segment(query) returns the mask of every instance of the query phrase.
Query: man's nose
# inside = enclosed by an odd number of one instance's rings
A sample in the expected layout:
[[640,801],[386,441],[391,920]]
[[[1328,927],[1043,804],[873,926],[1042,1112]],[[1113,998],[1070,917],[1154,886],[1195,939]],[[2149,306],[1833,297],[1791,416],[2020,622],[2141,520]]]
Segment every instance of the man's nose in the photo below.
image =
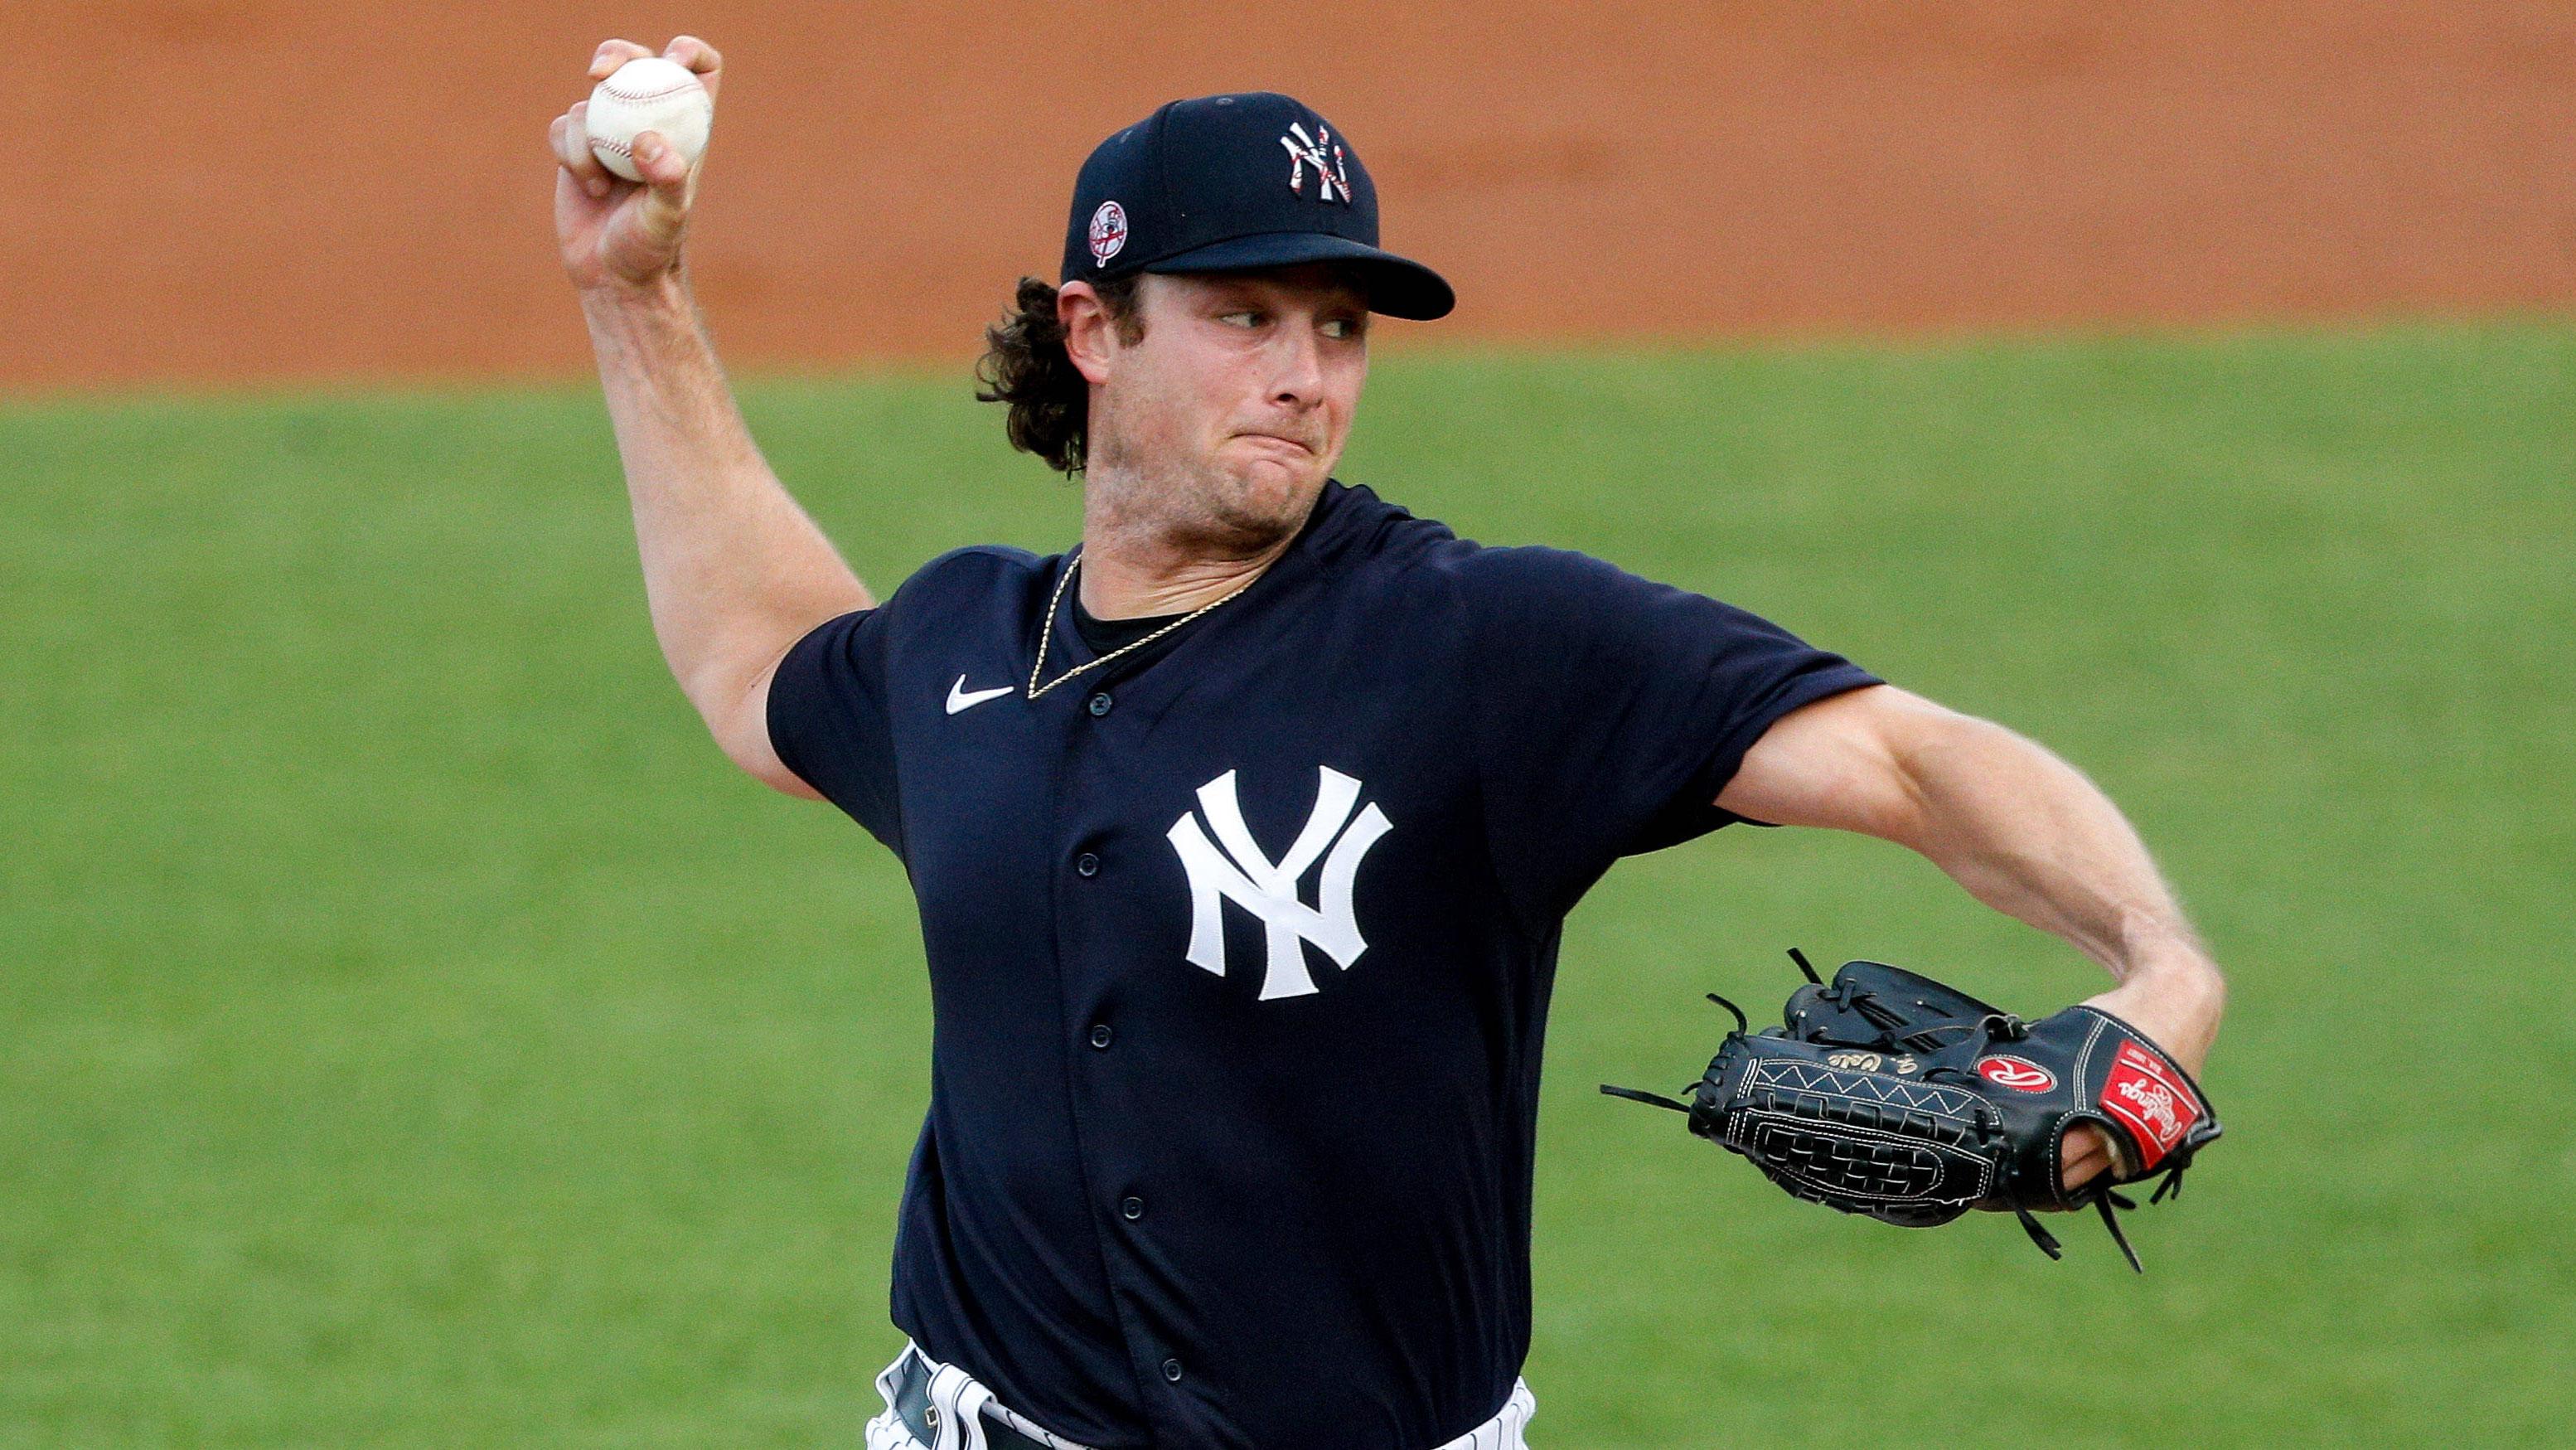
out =
[[1273,402],[1295,406],[1310,406],[1320,398],[1323,386],[1319,347],[1311,327],[1281,328],[1272,395]]

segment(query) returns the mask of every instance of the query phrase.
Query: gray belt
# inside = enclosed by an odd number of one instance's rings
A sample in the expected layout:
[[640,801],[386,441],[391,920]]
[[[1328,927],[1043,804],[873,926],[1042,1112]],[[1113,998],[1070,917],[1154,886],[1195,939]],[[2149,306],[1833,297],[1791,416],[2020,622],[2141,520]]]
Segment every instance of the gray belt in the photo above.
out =
[[[918,1353],[907,1350],[899,1362],[894,1410],[907,1429],[923,1446],[936,1445],[940,1410],[929,1401],[930,1374]],[[992,1450],[1053,1450],[1043,1442],[1022,1433],[996,1417],[986,1415],[982,1427],[986,1444]]]

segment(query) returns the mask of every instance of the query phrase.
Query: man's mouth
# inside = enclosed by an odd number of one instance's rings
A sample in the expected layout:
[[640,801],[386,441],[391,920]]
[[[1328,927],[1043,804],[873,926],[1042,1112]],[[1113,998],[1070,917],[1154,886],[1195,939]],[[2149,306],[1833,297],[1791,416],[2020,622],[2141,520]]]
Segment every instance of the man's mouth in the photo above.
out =
[[1316,452],[1314,447],[1301,440],[1271,433],[1252,431],[1238,433],[1234,436],[1279,445],[1312,455]]

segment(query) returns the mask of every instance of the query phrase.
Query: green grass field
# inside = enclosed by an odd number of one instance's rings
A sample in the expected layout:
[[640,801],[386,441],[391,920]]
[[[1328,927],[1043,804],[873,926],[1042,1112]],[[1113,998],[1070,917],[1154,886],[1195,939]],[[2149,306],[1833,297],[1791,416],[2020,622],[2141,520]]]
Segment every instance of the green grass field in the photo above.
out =
[[[2576,325],[2535,322],[2263,336],[1567,356],[1406,356],[1382,361],[1343,474],[1479,539],[1570,545],[1762,611],[1933,698],[2015,725],[2087,769],[2136,818],[2232,973],[2236,998],[2207,1082],[2230,1126],[2180,1203],[2132,1220],[2150,1275],[2136,1280],[2089,1221],[2052,1266],[2002,1217],[1914,1234],[1798,1206],[1666,1117],[1598,1096],[1595,1082],[1678,1082],[1707,1057],[1721,1022],[1702,990],[1767,1001],[1790,985],[1781,947],[1917,964],[2035,1012],[2095,991],[2099,972],[2053,940],[1985,911],[1917,857],[1858,837],[1736,830],[1621,866],[1575,914],[1562,959],[1541,1128],[1533,1442],[1541,1447],[2568,1445],[2576,1422],[2576,970]],[[886,1265],[903,1168],[927,1096],[928,995],[900,870],[837,812],[771,794],[724,763],[663,671],[647,625],[619,472],[595,392],[19,405],[0,419],[0,1447],[855,1446],[887,1356]],[[775,465],[880,589],[957,542],[1067,543],[1078,495],[1007,449],[956,379],[752,386],[747,406]]]

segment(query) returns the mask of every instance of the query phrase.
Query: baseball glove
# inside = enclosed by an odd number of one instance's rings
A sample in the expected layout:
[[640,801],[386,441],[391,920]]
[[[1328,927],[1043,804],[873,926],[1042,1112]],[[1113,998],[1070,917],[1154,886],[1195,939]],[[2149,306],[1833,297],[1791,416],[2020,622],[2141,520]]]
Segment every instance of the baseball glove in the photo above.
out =
[[[1972,1208],[2014,1213],[2040,1249],[2055,1260],[2063,1249],[2034,1211],[2095,1207],[2133,1269],[2143,1270],[2116,1213],[2136,1206],[2117,1186],[2162,1174],[2150,1204],[2174,1194],[2195,1153],[2222,1133],[2213,1110],[2187,1072],[2130,1025],[2096,1007],[2077,1006],[2029,1023],[1949,986],[1884,963],[1849,961],[1827,986],[1800,952],[1790,952],[1808,982],[1790,995],[1781,1027],[1752,1032],[1741,1009],[1711,993],[1738,1023],[1684,1101],[1603,1083],[1602,1092],[1684,1112],[1691,1131],[1748,1158],[1779,1186],[1798,1198],[1903,1226],[1928,1227],[1951,1222]],[[2095,1124],[2112,1147],[2113,1166],[2071,1193],[2061,1184],[2062,1152],[2067,1132],[2078,1124]]]

